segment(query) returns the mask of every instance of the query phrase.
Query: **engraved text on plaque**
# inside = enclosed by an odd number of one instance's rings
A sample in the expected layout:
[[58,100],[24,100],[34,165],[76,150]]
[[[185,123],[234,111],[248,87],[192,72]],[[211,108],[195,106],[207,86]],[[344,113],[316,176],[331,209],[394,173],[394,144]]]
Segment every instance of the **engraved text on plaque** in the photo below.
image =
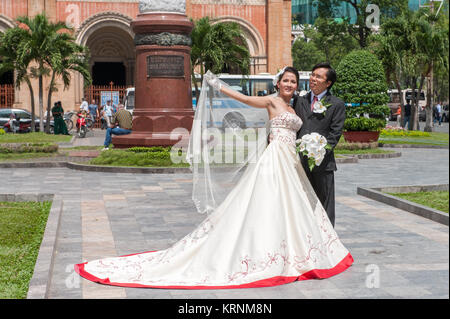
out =
[[170,55],[148,55],[147,58],[147,77],[184,77],[184,56]]

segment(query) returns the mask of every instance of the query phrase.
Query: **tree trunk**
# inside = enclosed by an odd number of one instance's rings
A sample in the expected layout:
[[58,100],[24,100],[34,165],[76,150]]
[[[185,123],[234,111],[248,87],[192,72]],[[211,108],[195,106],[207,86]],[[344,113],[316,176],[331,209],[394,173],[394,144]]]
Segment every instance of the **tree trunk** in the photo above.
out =
[[401,121],[400,126],[403,127],[405,122],[404,120],[405,118],[404,112],[405,114],[405,104],[402,97],[401,91],[401,87],[399,79],[399,77],[394,72],[394,80],[397,90],[399,93],[400,98],[401,114]]
[[51,115],[50,117],[51,109],[51,99],[54,88],[54,83],[55,73],[53,70],[48,92],[47,107],[47,113],[46,120],[45,131],[48,135],[50,132],[50,121]]
[[40,119],[39,124],[39,128],[40,132],[44,132],[43,117],[44,119],[43,108],[43,77],[40,73],[39,78],[39,117]]
[[417,91],[416,97],[417,109],[417,130],[420,130],[419,115],[419,103],[424,82],[425,78],[425,76],[423,75],[421,75],[419,87]]
[[412,87],[411,102],[411,122],[408,127],[412,130],[418,130],[418,104],[416,92],[417,90],[417,79],[416,77],[412,77],[412,82],[411,89]]
[[35,124],[35,107],[34,94],[32,86],[30,81],[29,78],[26,78],[26,82],[28,86],[30,93],[31,112],[31,131],[34,132],[36,131]]
[[433,62],[431,62],[429,77],[427,79],[427,93],[426,114],[426,122],[424,130],[426,132],[431,132],[433,131],[432,118],[432,104],[433,84]]

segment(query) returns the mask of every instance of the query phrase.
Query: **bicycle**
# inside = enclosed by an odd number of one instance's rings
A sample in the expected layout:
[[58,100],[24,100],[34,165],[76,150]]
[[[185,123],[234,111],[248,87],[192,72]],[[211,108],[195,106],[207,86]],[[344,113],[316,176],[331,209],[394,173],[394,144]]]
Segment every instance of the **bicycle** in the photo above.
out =
[[73,128],[73,123],[72,118],[75,113],[74,111],[70,111],[65,113],[64,114],[63,118],[64,120],[68,131],[71,131]]

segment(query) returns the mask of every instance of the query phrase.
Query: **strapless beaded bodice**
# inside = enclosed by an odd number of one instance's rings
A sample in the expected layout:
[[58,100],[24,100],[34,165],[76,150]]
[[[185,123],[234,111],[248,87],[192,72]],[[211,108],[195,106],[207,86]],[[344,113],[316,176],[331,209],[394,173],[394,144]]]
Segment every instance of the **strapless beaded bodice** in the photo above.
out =
[[270,120],[270,130],[269,141],[277,140],[288,144],[295,145],[296,138],[297,132],[301,127],[302,121],[296,114],[286,111]]

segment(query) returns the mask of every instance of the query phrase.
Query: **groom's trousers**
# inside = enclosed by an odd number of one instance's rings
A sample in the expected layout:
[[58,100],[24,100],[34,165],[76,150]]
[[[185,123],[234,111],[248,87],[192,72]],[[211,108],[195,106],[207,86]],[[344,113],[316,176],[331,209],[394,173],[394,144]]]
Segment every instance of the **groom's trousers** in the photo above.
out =
[[308,176],[314,190],[322,205],[326,211],[330,221],[334,228],[335,222],[335,202],[334,171],[322,171],[320,172],[309,172]]

